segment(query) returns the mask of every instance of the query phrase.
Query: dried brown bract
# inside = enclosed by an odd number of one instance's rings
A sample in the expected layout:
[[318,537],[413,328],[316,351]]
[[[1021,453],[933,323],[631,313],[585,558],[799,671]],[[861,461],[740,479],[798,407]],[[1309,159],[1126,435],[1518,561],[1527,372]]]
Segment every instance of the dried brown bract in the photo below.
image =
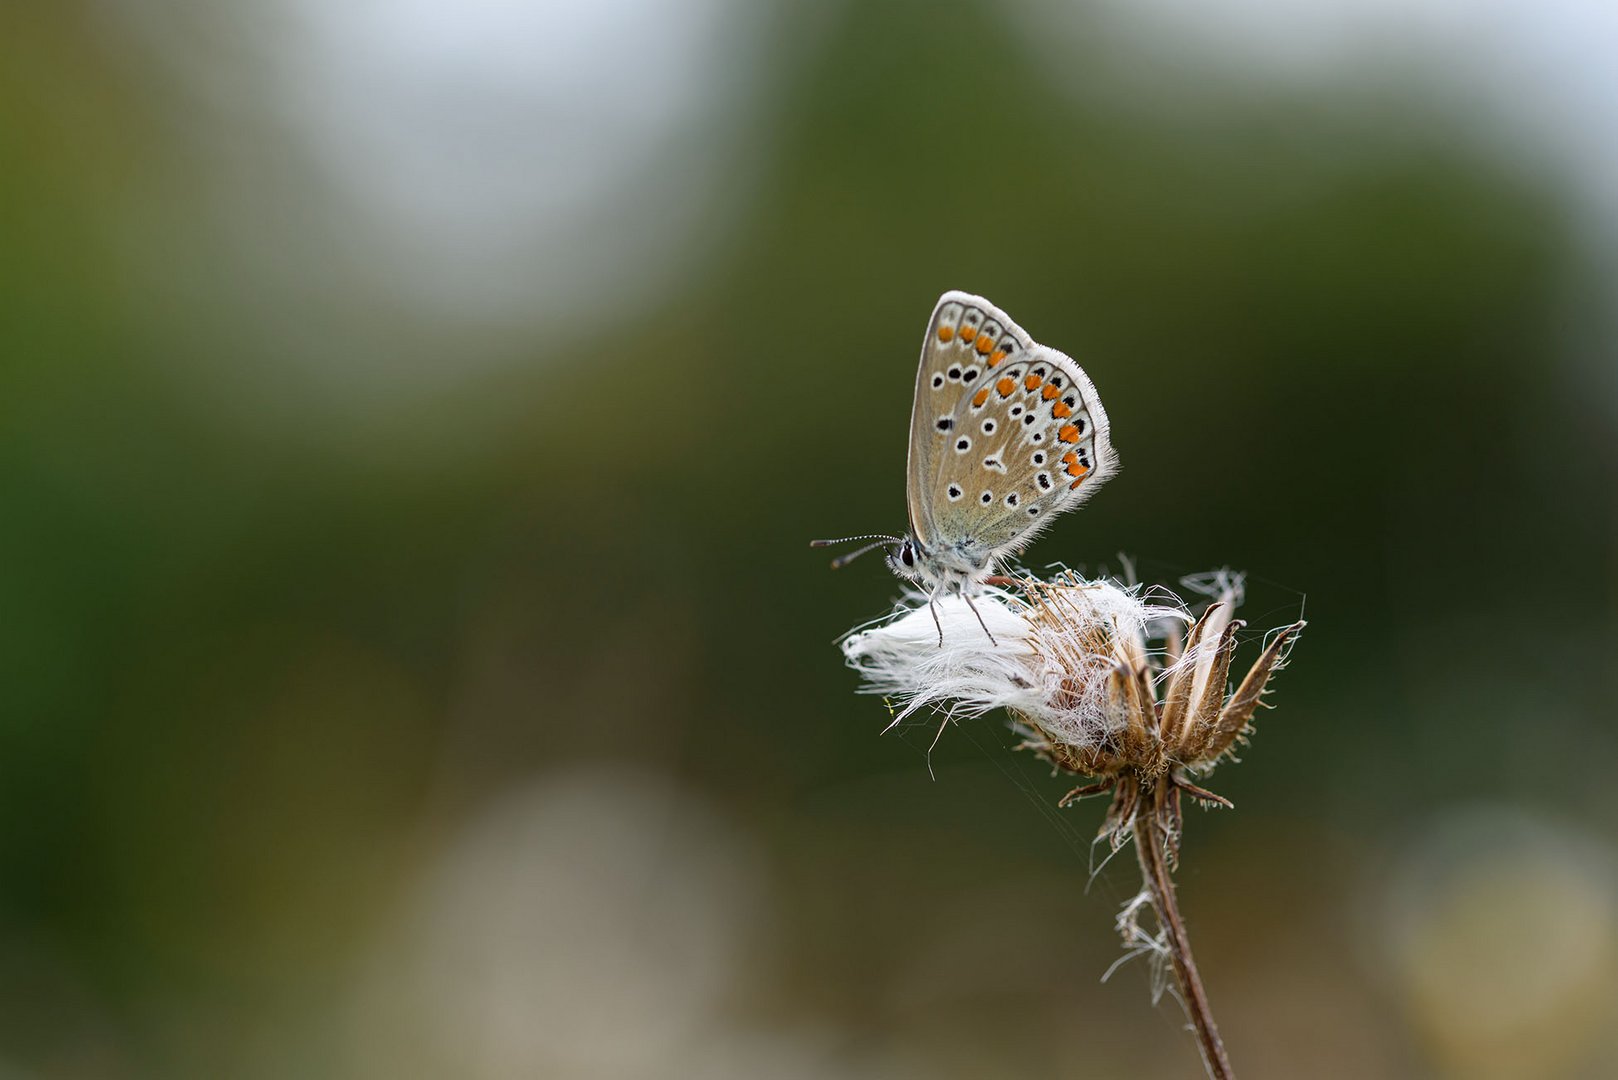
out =
[[1177,842],[1180,792],[1204,803],[1230,807],[1229,801],[1194,782],[1193,775],[1205,775],[1247,741],[1252,719],[1290,646],[1305,624],[1301,621],[1273,632],[1261,653],[1233,692],[1227,685],[1243,622],[1233,616],[1240,599],[1240,586],[1230,581],[1186,633],[1175,620],[1161,619],[1163,644],[1152,649],[1146,632],[1152,622],[1120,626],[1115,621],[1097,620],[1090,609],[1093,586],[1069,577],[1048,582],[1030,580],[1023,583],[1029,606],[1027,617],[1050,664],[1068,673],[1060,680],[1054,704],[1061,706],[1094,694],[1099,674],[1093,661],[1099,656],[1109,661],[1104,677],[1108,721],[1099,737],[1077,742],[1049,725],[1047,710],[1010,710],[1028,737],[1023,744],[1063,771],[1098,779],[1069,791],[1061,806],[1088,795],[1113,792],[1113,801],[1102,830],[1119,847],[1129,835],[1145,789],[1166,788]]

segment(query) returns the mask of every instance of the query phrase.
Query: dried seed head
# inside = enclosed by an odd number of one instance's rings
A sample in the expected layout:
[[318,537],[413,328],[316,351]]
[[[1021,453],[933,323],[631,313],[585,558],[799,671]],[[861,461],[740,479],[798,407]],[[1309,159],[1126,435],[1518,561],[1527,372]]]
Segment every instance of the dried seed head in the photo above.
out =
[[[1126,907],[1118,922],[1129,955],[1149,953],[1171,967],[1210,1076],[1229,1077],[1230,1069],[1180,918],[1172,881],[1183,830],[1182,796],[1228,806],[1229,802],[1191,781],[1190,773],[1209,771],[1243,737],[1271,678],[1304,625],[1302,621],[1276,631],[1233,694],[1226,692],[1241,622],[1233,615],[1241,599],[1241,579],[1224,572],[1187,584],[1212,598],[1199,618],[1176,598],[1147,600],[1139,587],[1063,574],[1051,580],[1019,579],[1011,588],[937,599],[912,594],[891,616],[849,634],[841,644],[848,662],[864,676],[864,690],[900,698],[895,724],[924,707],[953,720],[1005,707],[1026,739],[1024,745],[1061,769],[1099,779],[1071,790],[1058,804],[1109,791],[1113,799],[1099,833],[1117,850],[1133,838],[1143,877],[1143,892]],[[1138,921],[1148,903],[1159,927],[1151,934]]]
[[865,678],[864,690],[896,697],[903,703],[894,724],[923,708],[933,708],[953,720],[1005,707],[1029,737],[1027,745],[1067,771],[1106,778],[1132,774],[1147,780],[1180,768],[1208,772],[1245,732],[1271,675],[1281,666],[1302,622],[1278,631],[1233,695],[1227,693],[1230,668],[1242,622],[1233,617],[1241,598],[1241,579],[1224,573],[1203,584],[1216,597],[1198,619],[1177,598],[1106,580],[1087,581],[1064,573],[1051,580],[1019,579],[1016,590],[991,589],[972,598],[947,597],[932,603],[913,595],[885,620],[851,634],[842,642],[846,658]]

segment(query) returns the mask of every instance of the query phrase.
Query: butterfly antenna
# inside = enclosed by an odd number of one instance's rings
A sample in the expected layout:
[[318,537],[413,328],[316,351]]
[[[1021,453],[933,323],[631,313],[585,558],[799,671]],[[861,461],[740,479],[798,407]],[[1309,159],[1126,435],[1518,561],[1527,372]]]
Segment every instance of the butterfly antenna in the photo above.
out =
[[843,543],[864,540],[878,540],[897,543],[902,543],[904,538],[883,534],[866,534],[834,539],[825,539],[811,540],[809,546],[813,548],[827,547]]
[[814,548],[825,547],[843,543],[864,540],[874,541],[851,552],[840,556],[833,560],[830,566],[834,569],[839,569],[864,554],[879,547],[891,544],[903,544],[902,538],[881,534],[868,534],[831,540],[812,540],[809,545]]
[[832,569],[839,569],[866,553],[879,547],[890,546],[892,542],[887,540],[882,540],[866,545],[851,552],[838,557],[831,562]]

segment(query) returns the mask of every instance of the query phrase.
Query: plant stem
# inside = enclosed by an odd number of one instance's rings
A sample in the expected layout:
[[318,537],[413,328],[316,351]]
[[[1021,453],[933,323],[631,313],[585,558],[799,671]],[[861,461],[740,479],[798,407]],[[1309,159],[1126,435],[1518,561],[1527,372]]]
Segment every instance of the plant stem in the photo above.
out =
[[1180,996],[1194,1028],[1207,1072],[1211,1080],[1234,1080],[1234,1074],[1224,1048],[1205,993],[1177,905],[1174,884],[1168,867],[1168,852],[1173,839],[1170,830],[1178,794],[1170,782],[1143,784],[1148,789],[1138,805],[1133,826],[1135,845],[1147,892],[1166,941]]

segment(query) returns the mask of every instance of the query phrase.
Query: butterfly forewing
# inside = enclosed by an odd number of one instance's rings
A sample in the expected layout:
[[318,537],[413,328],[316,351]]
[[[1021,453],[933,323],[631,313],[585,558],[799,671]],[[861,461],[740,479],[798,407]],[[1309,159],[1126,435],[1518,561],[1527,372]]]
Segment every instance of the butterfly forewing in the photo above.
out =
[[1003,312],[978,296],[953,291],[940,298],[928,327],[918,373],[910,437],[908,495],[912,529],[925,550],[941,545],[981,549],[985,558],[1018,550],[1052,517],[1079,504],[1117,468],[1104,411],[1091,381],[1070,357],[1036,343]]

